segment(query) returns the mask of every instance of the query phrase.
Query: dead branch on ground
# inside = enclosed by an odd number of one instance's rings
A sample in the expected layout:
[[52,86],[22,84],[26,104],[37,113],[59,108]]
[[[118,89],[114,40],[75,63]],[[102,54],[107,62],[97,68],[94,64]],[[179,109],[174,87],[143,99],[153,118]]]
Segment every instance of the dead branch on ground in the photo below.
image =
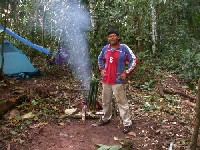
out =
[[190,101],[195,102],[196,100],[196,98],[192,96],[186,94],[182,92],[178,91],[168,90],[170,89],[159,88],[159,95],[160,93],[161,97],[164,97],[164,94],[177,95],[179,95],[189,99]]

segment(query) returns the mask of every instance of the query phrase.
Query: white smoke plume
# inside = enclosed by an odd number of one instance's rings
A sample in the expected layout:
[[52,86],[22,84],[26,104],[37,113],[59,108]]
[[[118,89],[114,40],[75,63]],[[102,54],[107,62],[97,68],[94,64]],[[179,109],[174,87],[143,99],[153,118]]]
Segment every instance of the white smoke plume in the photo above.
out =
[[84,84],[89,84],[88,82],[91,77],[91,65],[89,55],[88,45],[86,33],[90,30],[91,24],[90,14],[84,8],[80,3],[80,1],[72,0],[55,0],[47,7],[49,8],[47,12],[48,16],[50,16],[51,23],[48,23],[45,25],[49,27],[53,22],[54,29],[56,32],[55,36],[59,37],[62,42],[61,41],[61,46],[65,48],[69,54],[72,67],[72,68],[78,77],[82,82]]

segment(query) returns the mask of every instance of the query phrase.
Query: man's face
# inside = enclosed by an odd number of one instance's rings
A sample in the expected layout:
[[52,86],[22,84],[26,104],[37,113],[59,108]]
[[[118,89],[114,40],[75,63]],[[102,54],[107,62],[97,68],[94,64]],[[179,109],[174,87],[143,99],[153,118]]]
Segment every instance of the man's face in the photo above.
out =
[[111,45],[116,45],[118,42],[119,36],[117,36],[114,32],[113,34],[109,34],[108,37],[108,41],[109,41]]

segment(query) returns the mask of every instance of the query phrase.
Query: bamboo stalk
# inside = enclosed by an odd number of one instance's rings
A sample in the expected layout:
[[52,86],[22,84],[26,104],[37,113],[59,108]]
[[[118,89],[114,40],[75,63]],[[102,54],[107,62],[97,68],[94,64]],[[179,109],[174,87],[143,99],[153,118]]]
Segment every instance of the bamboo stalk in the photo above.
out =
[[95,89],[94,92],[94,96],[93,100],[94,104],[93,107],[94,105],[93,110],[96,111],[96,107],[97,99],[98,85],[98,82],[96,82],[94,88]]
[[93,77],[91,80],[90,84],[90,88],[88,97],[88,101],[87,104],[88,108],[93,109],[91,110],[96,111],[97,97],[98,88],[99,80]]

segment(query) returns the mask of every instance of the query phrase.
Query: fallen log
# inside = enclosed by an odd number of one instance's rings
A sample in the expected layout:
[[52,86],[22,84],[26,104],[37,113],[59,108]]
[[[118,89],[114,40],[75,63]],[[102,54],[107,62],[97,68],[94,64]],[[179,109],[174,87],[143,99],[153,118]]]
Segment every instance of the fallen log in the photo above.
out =
[[45,88],[38,86],[40,87],[30,87],[26,89],[21,87],[13,90],[11,98],[8,98],[8,100],[0,100],[0,118],[10,110],[17,106],[18,105],[19,105],[26,100],[30,100],[31,99],[37,95],[41,96],[42,97],[48,97],[49,95],[49,91],[47,89],[43,89]]
[[192,96],[191,96],[179,91],[173,91],[168,89],[160,88],[159,91],[160,94],[163,98],[165,93],[167,94],[174,95],[179,95],[189,99],[190,101],[195,102],[196,100],[196,98]]
[[0,102],[0,118],[2,118],[2,116],[8,112],[10,110],[24,101],[28,99],[26,95],[24,93],[23,95],[19,95],[11,98],[9,100]]

